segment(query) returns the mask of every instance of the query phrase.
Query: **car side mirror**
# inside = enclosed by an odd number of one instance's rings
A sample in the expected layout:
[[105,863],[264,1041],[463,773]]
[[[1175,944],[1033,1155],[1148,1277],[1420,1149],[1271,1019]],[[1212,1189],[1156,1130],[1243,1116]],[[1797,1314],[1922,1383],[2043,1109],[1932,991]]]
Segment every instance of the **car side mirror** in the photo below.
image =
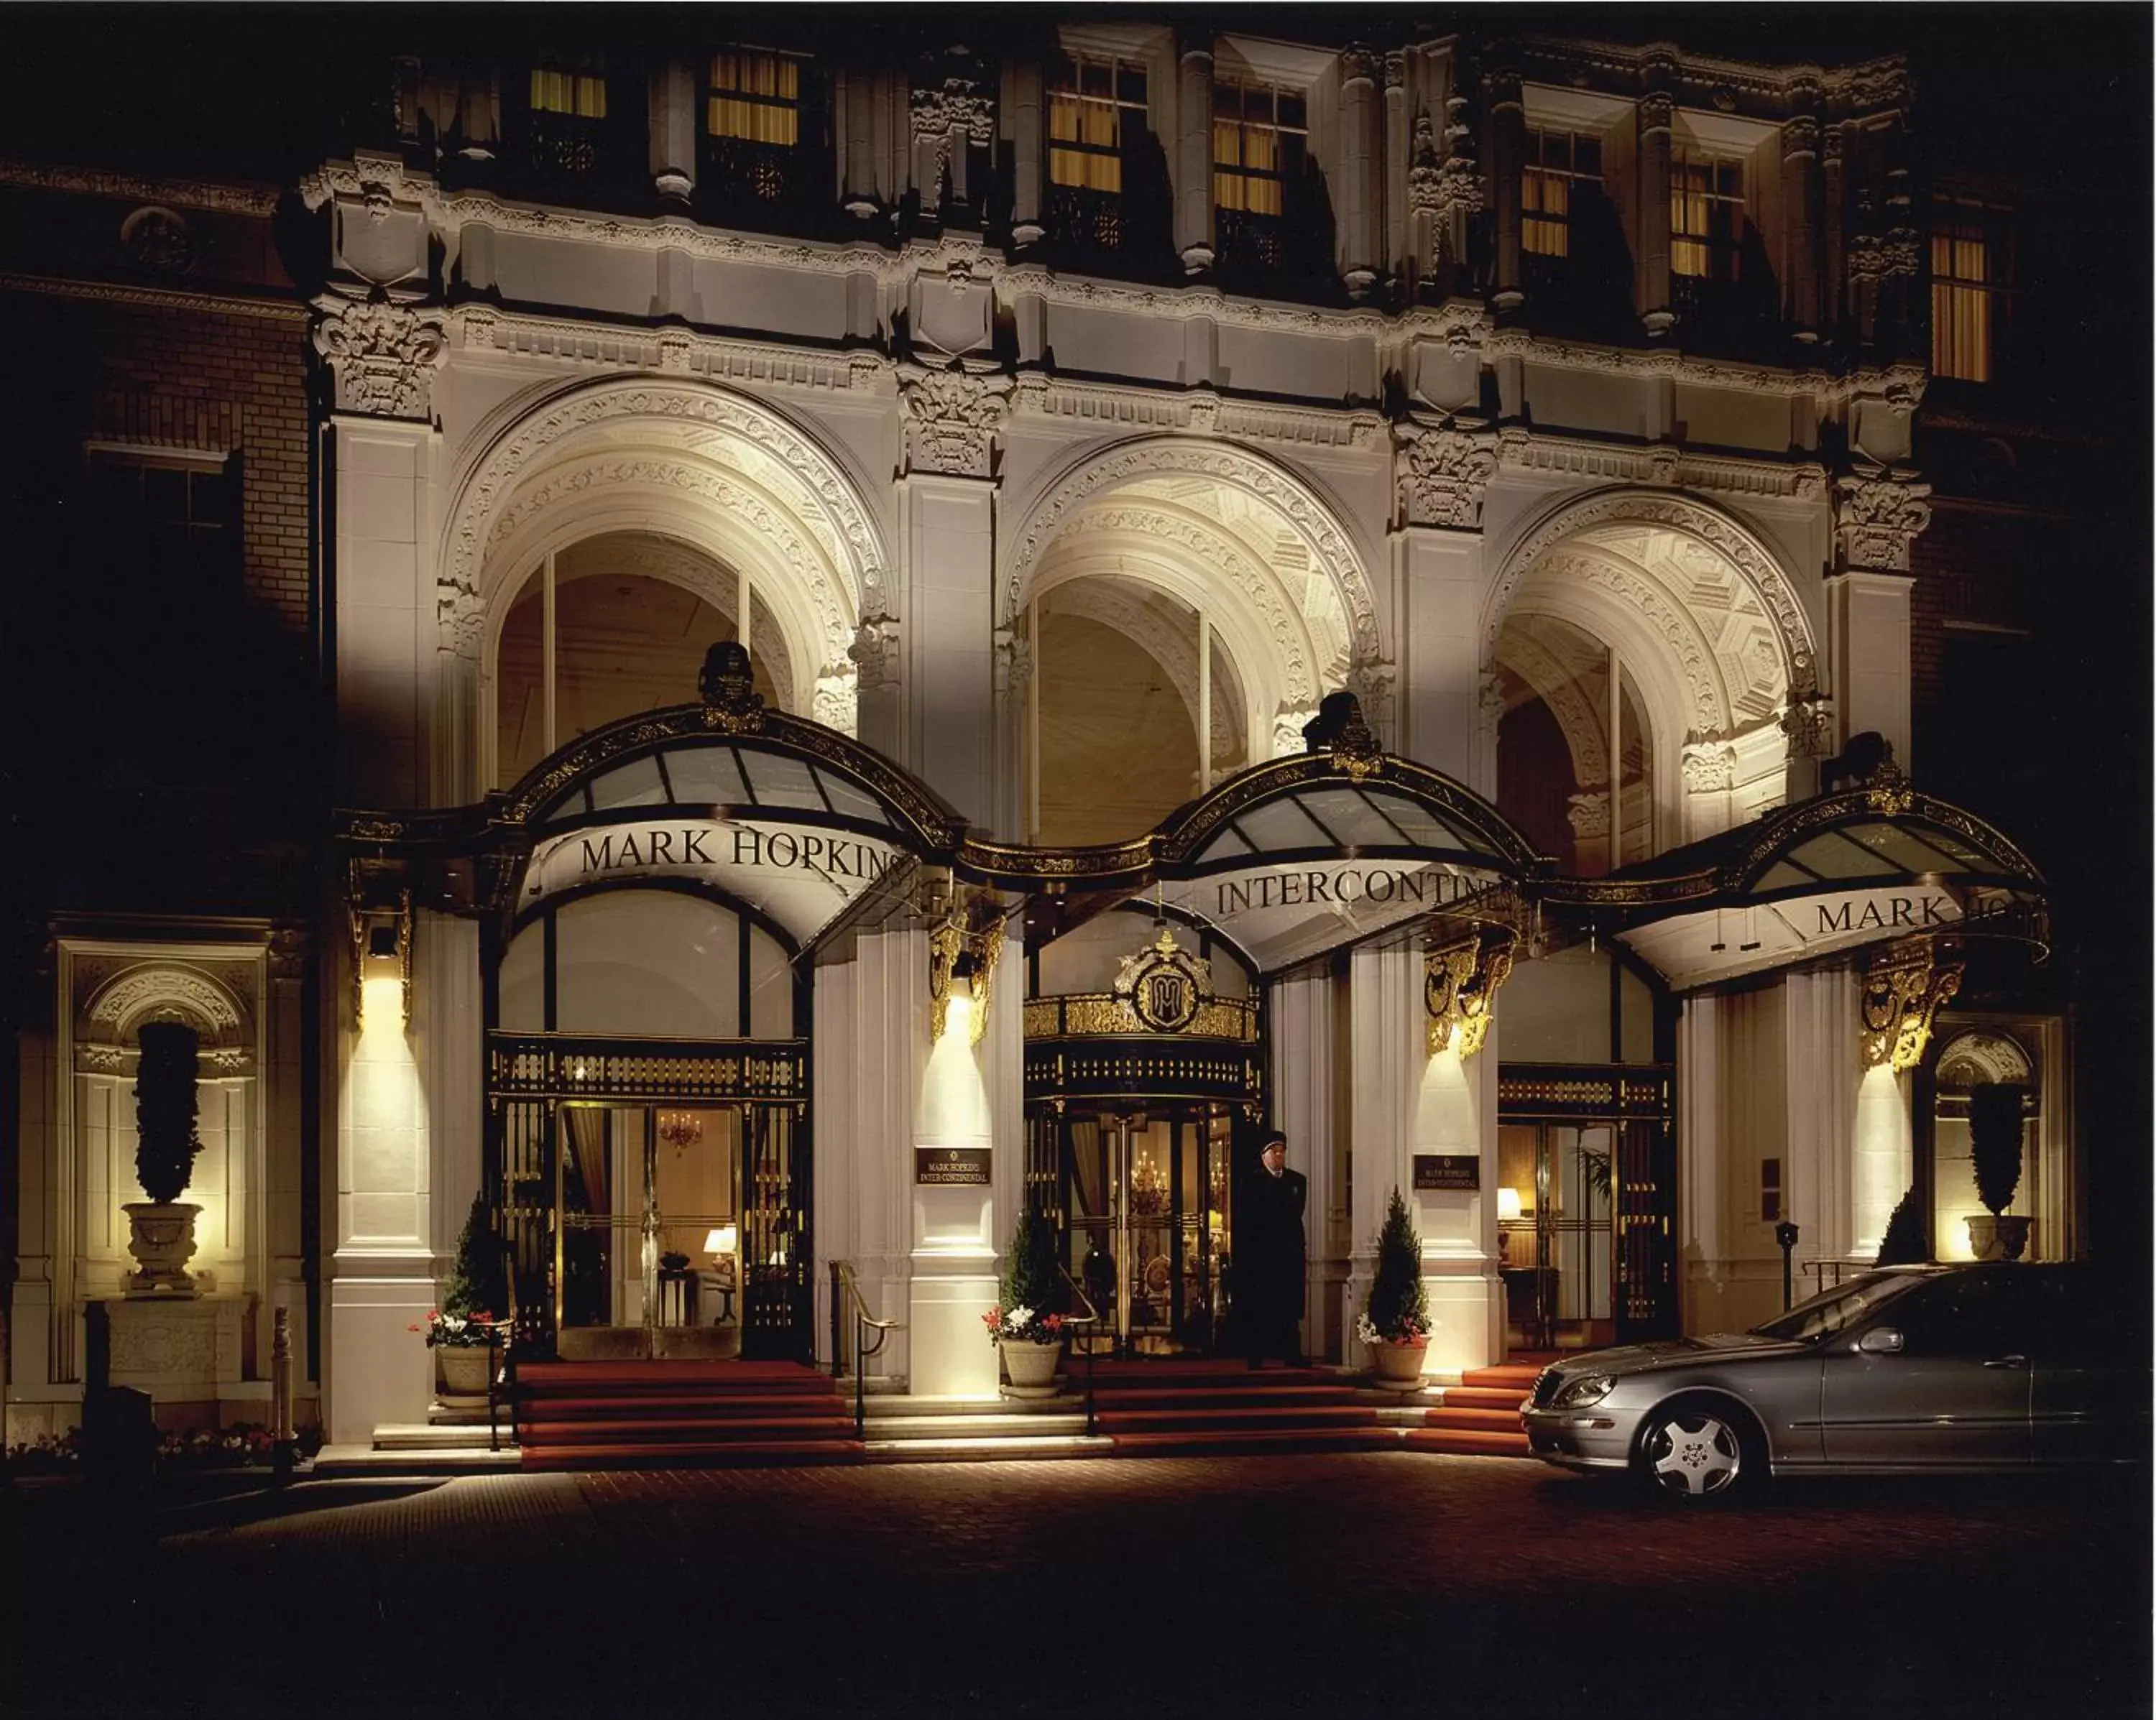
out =
[[1855,1347],[1859,1352],[1870,1354],[1890,1354],[1902,1353],[1906,1346],[1903,1334],[1898,1329],[1881,1327],[1871,1329],[1861,1335]]

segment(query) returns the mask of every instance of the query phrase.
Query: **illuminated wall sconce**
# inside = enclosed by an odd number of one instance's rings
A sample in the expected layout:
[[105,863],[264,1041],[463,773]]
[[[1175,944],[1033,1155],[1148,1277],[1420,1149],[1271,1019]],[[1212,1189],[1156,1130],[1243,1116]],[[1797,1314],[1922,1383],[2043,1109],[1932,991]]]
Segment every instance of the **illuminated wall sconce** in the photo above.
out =
[[982,931],[970,929],[955,909],[930,932],[931,1042],[940,1043],[945,1032],[950,1001],[955,997],[968,1002],[968,1043],[978,1047],[987,1030],[993,979],[1004,940],[1004,919],[998,914]]
[[[409,1027],[412,1007],[413,920],[409,888],[398,888],[389,903],[378,897],[368,905],[355,905],[349,909],[353,976],[352,1005],[355,1025],[366,1027],[370,993],[378,998],[387,992],[389,982],[396,984],[401,1026]],[[355,878],[353,896],[359,897],[358,881]]]

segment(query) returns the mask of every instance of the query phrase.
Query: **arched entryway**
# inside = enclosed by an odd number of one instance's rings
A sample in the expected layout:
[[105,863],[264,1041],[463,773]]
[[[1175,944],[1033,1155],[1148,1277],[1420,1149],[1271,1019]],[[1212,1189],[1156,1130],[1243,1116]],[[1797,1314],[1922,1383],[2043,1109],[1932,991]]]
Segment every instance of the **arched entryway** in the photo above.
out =
[[1504,561],[1484,614],[1484,649],[1498,710],[1495,736],[1499,802],[1574,875],[1597,875],[1738,824],[1789,797],[1793,732],[1803,736],[1818,695],[1811,622],[1779,564],[1752,532],[1708,505],[1665,492],[1619,490],[1566,504],[1528,530]]
[[1091,456],[1048,482],[1024,510],[999,575],[997,619],[1013,673],[1005,677],[1002,785],[1016,830],[1045,844],[1094,842],[1132,837],[1240,769],[1301,747],[1301,730],[1327,693],[1348,688],[1363,694],[1381,733],[1389,722],[1389,669],[1370,582],[1338,513],[1305,481],[1246,450],[1190,438],[1147,438]]

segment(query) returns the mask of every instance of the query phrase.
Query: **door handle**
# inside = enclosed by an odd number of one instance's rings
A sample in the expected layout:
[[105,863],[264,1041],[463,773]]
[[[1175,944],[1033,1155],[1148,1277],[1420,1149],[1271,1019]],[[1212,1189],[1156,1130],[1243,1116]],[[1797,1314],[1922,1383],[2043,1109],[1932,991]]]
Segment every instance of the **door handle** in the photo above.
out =
[[2020,1354],[2011,1354],[1985,1361],[1981,1364],[1987,1369],[2021,1369],[2027,1366],[2027,1358]]

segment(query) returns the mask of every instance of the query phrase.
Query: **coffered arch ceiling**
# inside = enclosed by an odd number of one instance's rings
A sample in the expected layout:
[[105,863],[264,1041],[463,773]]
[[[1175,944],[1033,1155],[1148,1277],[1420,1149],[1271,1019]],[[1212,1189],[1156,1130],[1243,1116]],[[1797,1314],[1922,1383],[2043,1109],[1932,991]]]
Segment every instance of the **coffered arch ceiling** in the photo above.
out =
[[1789,653],[1757,589],[1722,550],[1676,527],[1619,520],[1589,525],[1542,551],[1519,577],[1496,632],[1495,659],[1548,697],[1546,681],[1553,669],[1550,629],[1535,627],[1536,617],[1553,617],[1616,649],[1626,676],[1639,686],[1666,741],[1730,740],[1776,723],[1791,696]]
[[[1204,615],[1220,637],[1245,731],[1222,755],[1265,756],[1301,749],[1300,729],[1326,693],[1348,684],[1356,661],[1354,620],[1333,579],[1319,566],[1301,530],[1272,503],[1206,475],[1170,473],[1137,477],[1081,499],[1062,514],[1055,532],[1028,571],[1024,601],[1048,602],[1071,613],[1070,603],[1097,603],[1103,575],[1117,588],[1150,587],[1176,600],[1172,608]],[[1183,683],[1175,664],[1187,656],[1195,720],[1195,640],[1188,622],[1154,612],[1168,633],[1141,640]],[[1145,612],[1124,606],[1124,621],[1137,623]],[[1072,596],[1083,582],[1095,596]],[[1216,688],[1216,737],[1222,712]]]

